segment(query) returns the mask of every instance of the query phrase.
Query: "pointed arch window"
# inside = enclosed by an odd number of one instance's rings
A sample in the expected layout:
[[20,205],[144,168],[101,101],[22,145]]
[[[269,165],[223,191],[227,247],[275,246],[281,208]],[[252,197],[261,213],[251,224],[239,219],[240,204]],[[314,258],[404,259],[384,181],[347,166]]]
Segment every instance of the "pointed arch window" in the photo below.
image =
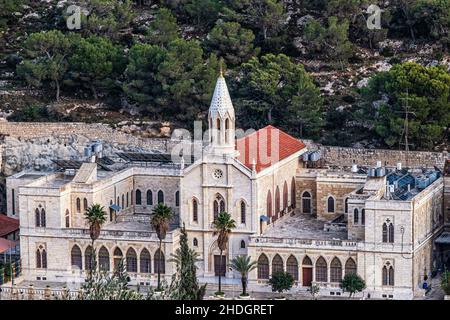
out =
[[266,202],[267,206],[267,215],[269,219],[268,222],[268,224],[270,224],[272,219],[271,219],[273,214],[272,209],[273,211],[272,201],[272,197],[270,189],[267,194],[267,198]]
[[91,246],[88,246],[85,251],[85,255],[84,253],[85,259],[85,268],[86,270],[90,270],[92,269],[92,265],[93,251]]
[[46,227],[46,213],[44,208],[38,209],[40,208],[36,208],[35,211],[35,221],[36,227]]
[[197,238],[194,238],[193,241],[193,245],[194,247],[198,247],[198,242]]
[[196,199],[193,199],[192,204],[193,220],[194,222],[198,222],[198,203]]
[[142,203],[142,195],[141,190],[137,189],[136,191],[136,195],[135,197],[136,201],[136,205],[141,205]]
[[327,264],[326,260],[322,257],[318,257],[320,258],[316,261],[316,281],[319,282],[327,282],[328,280],[328,275]]
[[292,255],[291,254],[287,261],[286,268],[287,273],[291,274],[296,282],[297,280],[298,282],[298,271],[299,267],[298,266],[298,262],[296,258]]
[[357,267],[355,262],[352,258],[348,258],[345,264],[345,275],[352,273],[356,274],[357,272]]
[[85,197],[83,200],[83,208],[84,212],[86,212],[88,208],[88,201]]
[[126,195],[126,206],[128,209],[129,205],[129,192],[127,192]]
[[229,141],[229,120],[230,119],[226,118],[225,123],[225,143],[228,143]]
[[296,189],[295,178],[293,177],[291,181],[291,204],[292,208],[296,208]]
[[70,228],[70,213],[68,209],[66,209],[65,216],[65,226],[66,228]]
[[44,247],[43,246],[39,246],[39,247],[36,251],[36,268],[41,269],[47,269],[47,253]]
[[74,245],[72,248],[71,253],[71,264],[72,268],[78,268],[80,271],[82,268],[82,255],[81,250],[78,245]]
[[133,248],[129,248],[127,251],[126,256],[126,268],[127,272],[137,273],[137,256],[136,252]]
[[394,226],[392,222],[388,219],[387,221],[383,223],[382,228],[382,242],[387,243],[393,243],[394,241]]
[[340,261],[336,256],[331,262],[330,267],[330,281],[333,282],[338,283],[342,281],[342,265]]
[[365,225],[365,209],[362,209],[361,214],[361,224],[364,225]]
[[246,203],[243,201],[241,201],[240,206],[241,222],[243,224],[247,223],[246,222]]
[[246,247],[246,244],[244,240],[241,240],[240,244],[240,248],[243,249],[247,248]]
[[261,254],[258,259],[257,264],[257,275],[258,279],[269,279],[269,261],[266,255],[265,254]]
[[354,224],[358,224],[359,222],[359,213],[357,208],[355,208],[354,211],[354,218],[353,216],[354,220]]
[[76,198],[76,209],[77,213],[80,213],[81,211],[81,202],[80,198]]
[[146,197],[146,199],[147,205],[153,205],[153,195],[151,190],[147,190]]
[[283,191],[283,210],[286,210],[288,206],[288,186],[286,181],[284,182]]
[[215,221],[218,217],[219,213],[224,212],[226,211],[224,199],[219,195],[217,195],[215,201],[214,199],[213,208],[213,212],[214,216],[213,217]]
[[164,253],[158,249],[155,253],[154,258],[154,272],[158,274],[158,270],[160,270],[160,273],[163,274],[165,273],[165,260]]
[[176,191],[175,194],[175,206],[178,207],[180,206],[180,196],[179,191]]
[[349,198],[346,198],[344,202],[344,212],[347,213],[348,213],[348,204]]
[[123,258],[123,254],[120,248],[116,247],[113,253],[113,269],[115,272],[119,270],[119,266]]
[[312,266],[313,264],[311,259],[307,256],[305,256],[302,262],[302,265],[305,266]]
[[394,269],[392,265],[388,262],[383,266],[382,271],[382,285],[385,286],[394,286]]
[[278,254],[276,254],[272,261],[272,274],[279,271],[284,271],[283,261],[280,255]]
[[151,273],[151,256],[149,252],[145,247],[141,252],[140,257],[140,273]]
[[280,211],[280,191],[278,186],[277,186],[275,194],[275,219],[277,219]]
[[102,246],[99,251],[99,267],[100,271],[108,271],[110,270],[110,266],[109,253],[107,249],[103,246]]

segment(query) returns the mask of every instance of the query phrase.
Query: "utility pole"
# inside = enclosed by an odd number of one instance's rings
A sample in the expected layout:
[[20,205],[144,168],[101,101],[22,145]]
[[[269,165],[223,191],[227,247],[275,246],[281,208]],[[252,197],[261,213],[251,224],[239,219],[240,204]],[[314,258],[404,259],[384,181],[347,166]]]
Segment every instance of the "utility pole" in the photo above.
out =
[[409,133],[409,116],[410,114],[415,116],[415,113],[410,111],[410,107],[408,102],[409,98],[409,93],[407,89],[406,94],[406,98],[401,98],[402,100],[406,100],[406,104],[402,107],[404,107],[404,111],[400,113],[404,113],[404,122],[402,134],[401,134],[399,143],[399,147],[400,151],[403,144],[405,147],[405,163],[406,167],[408,167],[409,157],[409,148],[410,144],[408,139]]

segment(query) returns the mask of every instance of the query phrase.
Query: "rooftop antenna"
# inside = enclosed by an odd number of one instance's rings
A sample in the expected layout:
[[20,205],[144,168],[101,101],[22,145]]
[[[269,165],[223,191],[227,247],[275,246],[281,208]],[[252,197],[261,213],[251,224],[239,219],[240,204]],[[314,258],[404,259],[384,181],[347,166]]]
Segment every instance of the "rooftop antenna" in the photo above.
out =
[[400,137],[399,146],[399,150],[403,144],[405,147],[405,161],[407,168],[409,164],[409,146],[414,144],[410,144],[408,140],[409,132],[409,116],[410,114],[415,116],[416,114],[413,112],[409,111],[410,109],[409,102],[408,104],[409,98],[409,92],[407,88],[406,93],[406,98],[401,98],[402,100],[406,100],[406,104],[402,107],[404,107],[404,111],[400,112],[405,114],[404,121],[404,123],[402,133]]

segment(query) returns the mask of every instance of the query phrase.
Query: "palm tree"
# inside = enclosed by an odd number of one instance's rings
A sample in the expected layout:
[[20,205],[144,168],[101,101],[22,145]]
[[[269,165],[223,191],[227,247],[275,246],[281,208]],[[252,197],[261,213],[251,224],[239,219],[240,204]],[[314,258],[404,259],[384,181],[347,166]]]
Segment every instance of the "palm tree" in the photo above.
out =
[[[215,230],[214,234],[219,233],[217,242],[220,252],[220,269],[222,266],[222,258],[223,252],[227,249],[229,237],[230,232],[231,233],[232,229],[236,228],[236,223],[231,217],[231,215],[226,212],[221,212],[218,216],[213,223]],[[223,294],[221,290],[221,278],[222,270],[220,270],[219,275],[219,283],[218,294]]]
[[91,272],[89,273],[90,277],[92,275],[92,271],[95,267],[95,258],[94,241],[99,237],[102,225],[106,222],[106,213],[103,206],[99,204],[92,204],[86,211],[84,215],[89,225],[90,237],[92,241],[91,262]]
[[153,210],[153,215],[151,219],[151,225],[155,230],[157,234],[159,241],[159,255],[158,260],[159,258],[158,271],[158,280],[157,291],[161,291],[160,271],[161,255],[162,240],[165,239],[167,232],[169,229],[169,224],[172,218],[172,209],[164,204],[160,202]]
[[246,293],[247,285],[248,273],[255,269],[257,266],[257,262],[255,261],[251,261],[251,260],[250,256],[243,255],[239,255],[232,260],[230,264],[230,267],[241,274],[242,292],[241,296],[247,296],[247,291]]
[[88,222],[90,231],[90,235],[92,242],[92,247],[94,250],[94,241],[99,238],[101,227],[106,221],[106,213],[104,209],[104,207],[99,204],[93,204],[86,210],[85,214],[85,218]]

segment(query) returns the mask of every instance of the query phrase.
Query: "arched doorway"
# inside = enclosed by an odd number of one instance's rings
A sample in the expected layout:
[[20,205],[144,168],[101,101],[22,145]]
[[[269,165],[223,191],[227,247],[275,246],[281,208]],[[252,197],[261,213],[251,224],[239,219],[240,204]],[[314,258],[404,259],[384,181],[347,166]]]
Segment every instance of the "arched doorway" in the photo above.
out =
[[306,287],[310,287],[312,283],[313,267],[313,265],[311,259],[307,256],[305,256],[302,262],[302,285]]
[[220,250],[217,244],[217,241],[214,241],[210,248],[210,270],[214,271],[214,275],[217,276],[222,275],[220,276],[225,276],[226,272],[227,258],[227,251],[223,251],[221,257],[220,252]]

